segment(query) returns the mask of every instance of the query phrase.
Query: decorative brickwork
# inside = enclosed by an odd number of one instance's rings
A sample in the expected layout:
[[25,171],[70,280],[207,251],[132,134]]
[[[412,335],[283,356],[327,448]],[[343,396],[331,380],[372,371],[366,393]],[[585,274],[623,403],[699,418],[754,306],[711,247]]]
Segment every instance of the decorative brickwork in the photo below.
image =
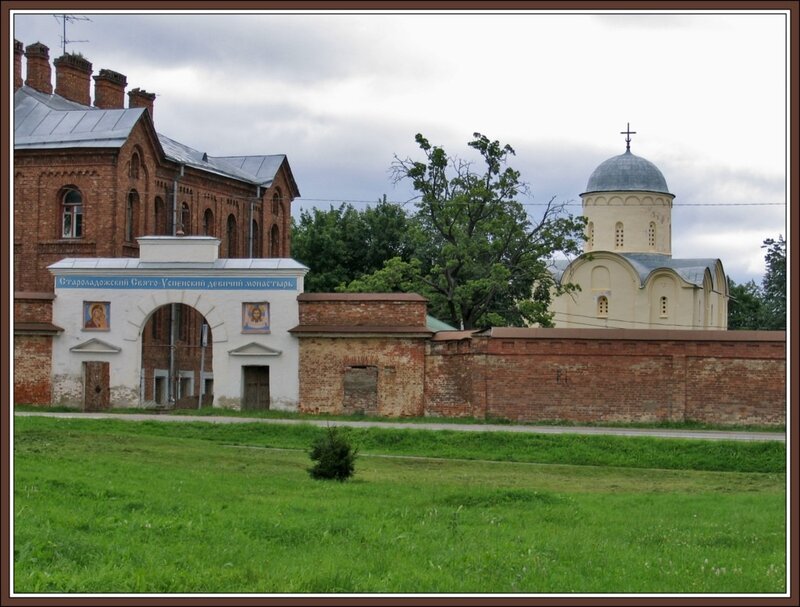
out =
[[114,71],[105,69],[101,69],[99,75],[94,76],[95,84],[95,97],[94,104],[97,108],[108,109],[120,109],[124,107],[124,91],[128,81],[124,75]]
[[66,54],[54,60],[54,65],[56,69],[56,84],[55,93],[71,101],[84,105],[90,105],[90,88],[92,69],[92,64],[81,56]]

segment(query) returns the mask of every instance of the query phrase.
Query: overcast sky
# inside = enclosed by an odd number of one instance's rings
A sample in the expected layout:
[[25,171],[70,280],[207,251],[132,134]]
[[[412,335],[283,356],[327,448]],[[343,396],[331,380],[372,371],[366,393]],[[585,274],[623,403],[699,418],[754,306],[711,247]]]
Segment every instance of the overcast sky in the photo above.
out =
[[[530,186],[531,196],[523,199],[533,216],[547,200],[578,203],[591,172],[604,160],[624,152],[626,123],[633,130],[631,151],[659,166],[676,201],[673,210],[673,257],[719,257],[734,282],[760,281],[764,270],[762,242],[787,232],[787,14],[764,12],[739,14],[705,13],[658,14],[570,13],[273,13],[71,14],[89,19],[67,23],[67,51],[80,52],[92,63],[95,74],[104,67],[127,75],[128,90],[139,87],[157,95],[153,114],[158,132],[211,155],[286,154],[301,193],[293,211],[349,201],[362,208],[384,196],[403,203],[415,196],[407,183],[393,184],[388,170],[394,157],[421,157],[413,138],[418,131],[453,155],[473,159],[466,145],[476,131],[516,149],[510,163]],[[50,47],[51,60],[62,54],[62,24],[52,14],[13,14],[13,36],[26,46],[38,41]]]

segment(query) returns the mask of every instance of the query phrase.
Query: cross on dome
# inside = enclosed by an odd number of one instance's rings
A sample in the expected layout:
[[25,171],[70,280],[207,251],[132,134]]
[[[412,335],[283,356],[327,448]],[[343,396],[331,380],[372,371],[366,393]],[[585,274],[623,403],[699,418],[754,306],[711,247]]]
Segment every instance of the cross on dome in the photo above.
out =
[[634,131],[630,131],[630,125],[628,122],[626,131],[620,132],[620,134],[626,134],[626,151],[630,152],[630,144],[631,140],[630,135],[633,134],[638,134]]

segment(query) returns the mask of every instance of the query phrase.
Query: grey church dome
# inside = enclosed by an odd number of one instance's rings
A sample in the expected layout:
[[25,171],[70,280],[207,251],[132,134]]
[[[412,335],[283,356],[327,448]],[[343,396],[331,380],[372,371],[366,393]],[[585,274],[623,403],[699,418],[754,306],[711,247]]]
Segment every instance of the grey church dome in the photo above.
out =
[[624,154],[613,157],[600,164],[591,175],[588,181],[585,193],[609,191],[648,191],[670,194],[667,184],[662,173],[653,163],[626,150]]

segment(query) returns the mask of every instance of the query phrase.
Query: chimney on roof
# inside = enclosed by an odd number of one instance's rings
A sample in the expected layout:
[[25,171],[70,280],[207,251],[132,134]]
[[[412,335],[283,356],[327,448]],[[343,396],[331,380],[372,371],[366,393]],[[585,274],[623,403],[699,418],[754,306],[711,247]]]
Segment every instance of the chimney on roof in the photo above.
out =
[[14,42],[14,89],[15,91],[22,87],[23,83],[22,74],[22,59],[24,52],[22,42],[15,39]]
[[27,76],[25,82],[26,85],[42,93],[50,95],[53,92],[51,80],[51,69],[49,61],[49,48],[39,42],[26,46],[25,53],[27,60]]
[[137,87],[128,92],[129,102],[129,108],[143,107],[148,110],[152,120],[153,118],[153,106],[156,95],[154,93],[150,93]]
[[95,107],[103,109],[124,109],[124,94],[127,83],[126,76],[117,72],[106,69],[101,69],[98,75],[93,77],[95,84],[95,94],[94,103]]
[[72,54],[65,54],[53,61],[56,68],[56,84],[55,93],[71,101],[87,106],[91,105],[90,95],[92,64],[80,55]]

